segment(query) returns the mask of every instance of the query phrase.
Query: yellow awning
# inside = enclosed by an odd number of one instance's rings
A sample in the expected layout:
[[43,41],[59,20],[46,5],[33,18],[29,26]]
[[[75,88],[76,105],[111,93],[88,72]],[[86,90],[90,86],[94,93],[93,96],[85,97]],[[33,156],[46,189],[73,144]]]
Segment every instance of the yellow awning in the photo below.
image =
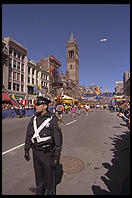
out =
[[115,95],[111,98],[116,99],[121,99],[125,96],[124,95],[118,96],[119,95]]
[[61,96],[62,100],[66,99],[69,100],[73,100],[75,99],[66,95],[63,96]]

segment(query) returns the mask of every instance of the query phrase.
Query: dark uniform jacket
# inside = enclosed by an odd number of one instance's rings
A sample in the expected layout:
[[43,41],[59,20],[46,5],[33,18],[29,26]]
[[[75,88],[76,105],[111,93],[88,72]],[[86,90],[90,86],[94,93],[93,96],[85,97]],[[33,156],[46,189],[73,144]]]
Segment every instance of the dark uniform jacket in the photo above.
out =
[[[52,141],[50,140],[51,141],[46,143],[49,144],[54,147],[54,157],[56,158],[60,157],[62,146],[62,133],[60,128],[58,124],[58,118],[53,114],[48,111],[47,113],[43,115],[43,116],[37,113],[34,115],[37,116],[36,123],[37,121],[37,128],[48,118],[53,117],[50,123],[49,127],[45,127],[41,130],[39,134],[41,138],[49,136],[52,136]],[[34,129],[33,122],[34,116],[33,116],[30,121],[28,125],[27,130],[25,142],[25,151],[29,151],[29,149],[35,145],[40,145],[43,143],[33,143],[31,140],[34,134]]]

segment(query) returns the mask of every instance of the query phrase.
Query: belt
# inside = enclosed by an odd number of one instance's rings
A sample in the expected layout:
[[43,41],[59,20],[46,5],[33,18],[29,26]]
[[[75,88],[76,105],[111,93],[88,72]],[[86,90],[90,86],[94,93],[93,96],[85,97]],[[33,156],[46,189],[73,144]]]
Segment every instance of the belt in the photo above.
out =
[[42,152],[46,153],[51,151],[51,149],[50,145],[42,145],[44,146],[40,145],[42,146],[38,145],[35,145],[32,147],[39,151],[44,151]]

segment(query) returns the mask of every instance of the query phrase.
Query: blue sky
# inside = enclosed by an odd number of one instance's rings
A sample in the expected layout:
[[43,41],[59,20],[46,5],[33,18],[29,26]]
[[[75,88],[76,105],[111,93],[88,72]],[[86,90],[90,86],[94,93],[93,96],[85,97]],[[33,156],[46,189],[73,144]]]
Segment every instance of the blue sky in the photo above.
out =
[[[102,87],[102,92],[106,89],[113,92],[114,91],[115,81],[119,81],[123,80],[123,72],[130,69],[130,4],[2,4],[2,37],[8,36],[20,43],[26,48],[28,49],[28,58],[38,61],[43,58],[52,54],[60,61],[62,65],[60,69],[64,74],[66,71],[66,42],[70,39],[71,31],[79,46],[79,85],[83,85],[88,86],[92,83]],[[105,42],[100,42],[99,40],[104,37],[109,39]]]

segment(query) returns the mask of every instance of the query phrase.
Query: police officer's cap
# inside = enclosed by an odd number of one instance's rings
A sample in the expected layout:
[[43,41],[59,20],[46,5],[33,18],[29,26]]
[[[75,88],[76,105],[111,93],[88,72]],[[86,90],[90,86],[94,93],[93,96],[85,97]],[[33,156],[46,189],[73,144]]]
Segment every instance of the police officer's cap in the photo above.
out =
[[44,97],[40,96],[38,97],[37,98],[36,105],[47,104],[47,105],[52,102],[48,99]]

